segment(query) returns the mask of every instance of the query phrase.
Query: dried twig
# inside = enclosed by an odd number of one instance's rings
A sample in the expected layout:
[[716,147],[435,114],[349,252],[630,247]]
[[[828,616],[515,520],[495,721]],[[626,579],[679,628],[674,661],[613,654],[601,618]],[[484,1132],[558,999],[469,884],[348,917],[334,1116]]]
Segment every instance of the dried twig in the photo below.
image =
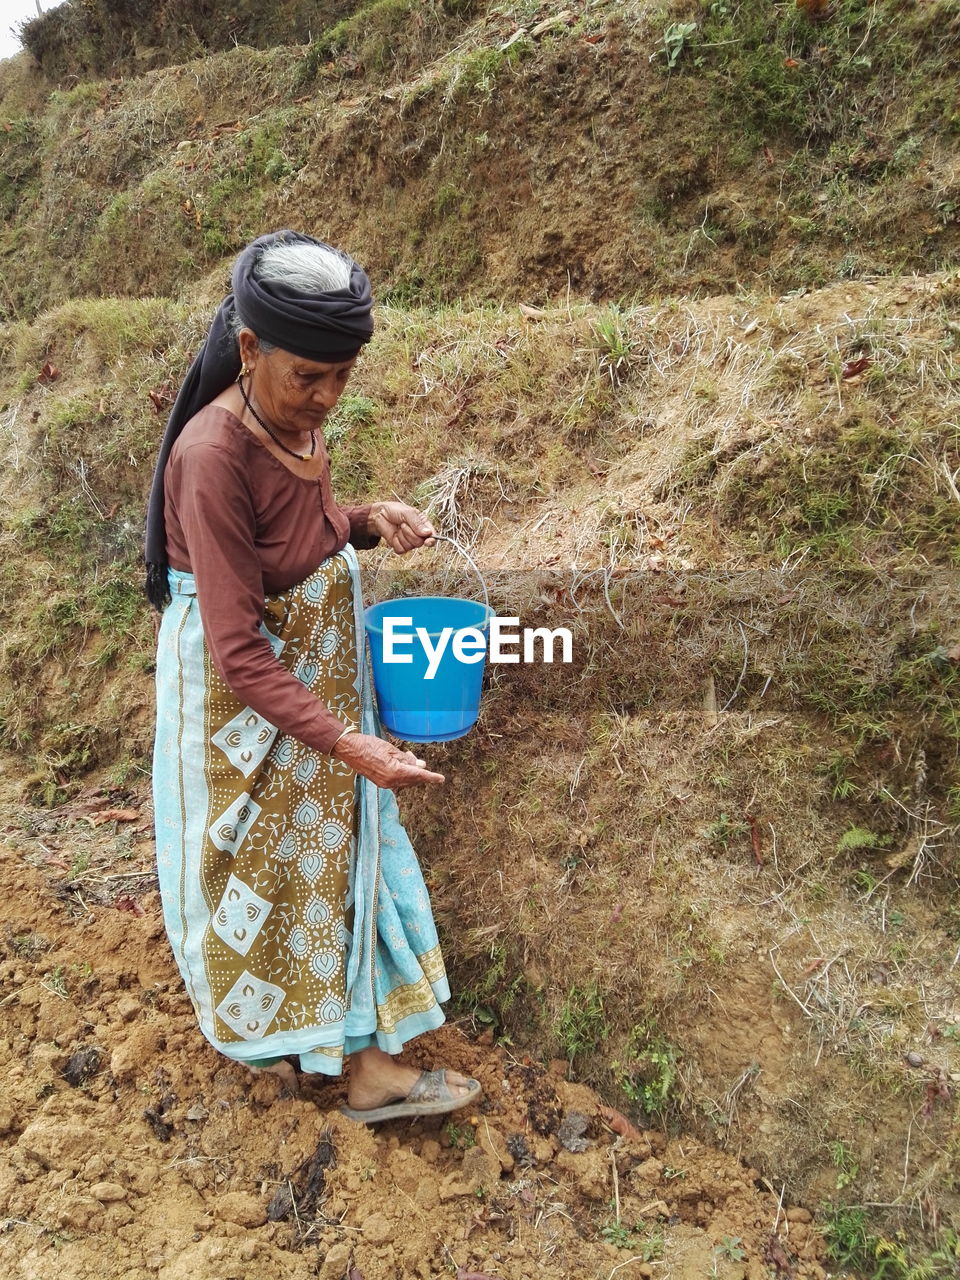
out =
[[638,1255],[625,1260],[615,1265],[609,1274],[608,1280],[611,1280],[619,1272],[625,1268],[635,1263],[645,1261],[642,1256]]
[[785,992],[795,1001],[807,1018],[814,1019],[814,1014],[808,1007],[796,994],[786,981],[778,967],[774,958],[774,951],[771,949],[768,953],[771,964]]
[[749,645],[745,629],[742,622],[738,622],[743,642],[744,650],[744,655],[742,668],[736,685],[733,692],[730,697],[721,709],[721,711],[726,711],[737,697],[743,682],[747,670],[749,659]]

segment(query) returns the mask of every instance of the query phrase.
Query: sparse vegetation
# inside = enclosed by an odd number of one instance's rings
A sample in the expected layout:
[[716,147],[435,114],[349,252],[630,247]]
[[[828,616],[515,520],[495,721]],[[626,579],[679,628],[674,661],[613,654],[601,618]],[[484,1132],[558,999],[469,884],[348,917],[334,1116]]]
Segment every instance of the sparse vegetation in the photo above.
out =
[[830,1258],[839,1265],[853,1270],[870,1280],[947,1280],[956,1273],[957,1262],[960,1258],[960,1241],[952,1230],[945,1231],[934,1250],[921,1257],[902,1240],[873,1234],[869,1228],[865,1211],[861,1208],[831,1208],[826,1209],[826,1233]]
[[574,986],[566,993],[557,1018],[556,1036],[559,1046],[572,1065],[582,1054],[599,1052],[609,1037],[610,1029],[605,1016],[602,997],[597,984],[593,983],[584,989]]
[[613,1062],[613,1070],[620,1088],[628,1099],[649,1116],[664,1117],[676,1100],[675,1094],[678,1084],[678,1051],[653,1024],[643,1023],[633,1027],[627,1038],[623,1062]]
[[602,1227],[600,1233],[602,1238],[619,1249],[629,1249],[639,1261],[654,1262],[660,1260],[664,1253],[664,1239],[662,1230],[657,1229],[651,1230],[648,1224],[641,1222],[635,1223],[632,1227],[619,1220]]

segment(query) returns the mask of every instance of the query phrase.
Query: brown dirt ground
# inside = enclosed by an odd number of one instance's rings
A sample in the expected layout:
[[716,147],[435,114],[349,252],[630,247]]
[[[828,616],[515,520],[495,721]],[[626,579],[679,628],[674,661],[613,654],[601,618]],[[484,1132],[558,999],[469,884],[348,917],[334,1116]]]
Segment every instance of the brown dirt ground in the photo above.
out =
[[[656,1131],[615,1133],[622,1120],[585,1086],[566,1080],[566,1063],[539,1064],[477,1039],[454,1022],[410,1047],[411,1062],[449,1064],[482,1080],[481,1105],[452,1118],[361,1129],[339,1115],[340,1083],[306,1082],[300,1097],[288,1096],[275,1076],[255,1076],[216,1054],[201,1037],[167,947],[152,877],[149,811],[142,796],[91,789],[66,813],[50,816],[6,808],[0,853],[0,1139],[0,1274],[18,1280],[188,1280],[307,1280],[380,1280],[481,1274],[501,1280],[568,1277],[669,1276],[676,1280],[759,1280],[771,1272],[798,1280],[823,1280],[822,1243],[805,1209],[783,1203],[766,1180],[731,1154]],[[109,807],[127,808],[129,821],[101,820]],[[107,853],[122,872],[99,870]]]

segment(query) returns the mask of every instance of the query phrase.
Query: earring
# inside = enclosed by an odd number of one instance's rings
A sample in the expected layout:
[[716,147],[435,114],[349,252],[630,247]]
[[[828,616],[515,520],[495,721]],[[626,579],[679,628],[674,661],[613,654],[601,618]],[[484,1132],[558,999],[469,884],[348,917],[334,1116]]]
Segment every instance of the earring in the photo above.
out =
[[243,362],[241,368],[240,373],[240,377],[246,377],[250,375],[251,371],[245,362]]

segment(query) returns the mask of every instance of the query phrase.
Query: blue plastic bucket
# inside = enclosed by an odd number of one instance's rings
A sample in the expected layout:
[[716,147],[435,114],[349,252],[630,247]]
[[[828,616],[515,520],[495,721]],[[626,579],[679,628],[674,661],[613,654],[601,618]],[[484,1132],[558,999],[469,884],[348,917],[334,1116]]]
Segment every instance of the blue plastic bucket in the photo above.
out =
[[[451,597],[408,597],[375,604],[365,609],[365,627],[369,644],[374,684],[381,723],[390,733],[404,741],[418,743],[454,740],[468,733],[478,718],[490,619],[493,611],[486,603]],[[427,645],[417,633],[417,627],[425,632],[434,653],[446,628],[453,629],[439,658],[434,660],[434,673],[428,676],[431,660]],[[408,662],[386,661],[385,623],[390,619],[405,621],[393,623],[393,654],[411,658]],[[462,642],[462,661],[455,650],[455,635],[470,627],[483,634],[483,650],[467,636]],[[401,635],[411,639],[399,643]]]
[[[484,578],[466,549],[451,537],[437,533],[435,541],[450,542],[477,575],[484,598],[483,602],[453,597],[408,597],[375,604],[365,609],[365,623],[378,708],[383,727],[402,740],[416,743],[454,740],[466,734],[477,721],[492,611]],[[394,637],[392,661],[387,661],[390,618]],[[395,643],[400,634],[407,638],[405,643]],[[398,655],[410,660],[397,662]]]

